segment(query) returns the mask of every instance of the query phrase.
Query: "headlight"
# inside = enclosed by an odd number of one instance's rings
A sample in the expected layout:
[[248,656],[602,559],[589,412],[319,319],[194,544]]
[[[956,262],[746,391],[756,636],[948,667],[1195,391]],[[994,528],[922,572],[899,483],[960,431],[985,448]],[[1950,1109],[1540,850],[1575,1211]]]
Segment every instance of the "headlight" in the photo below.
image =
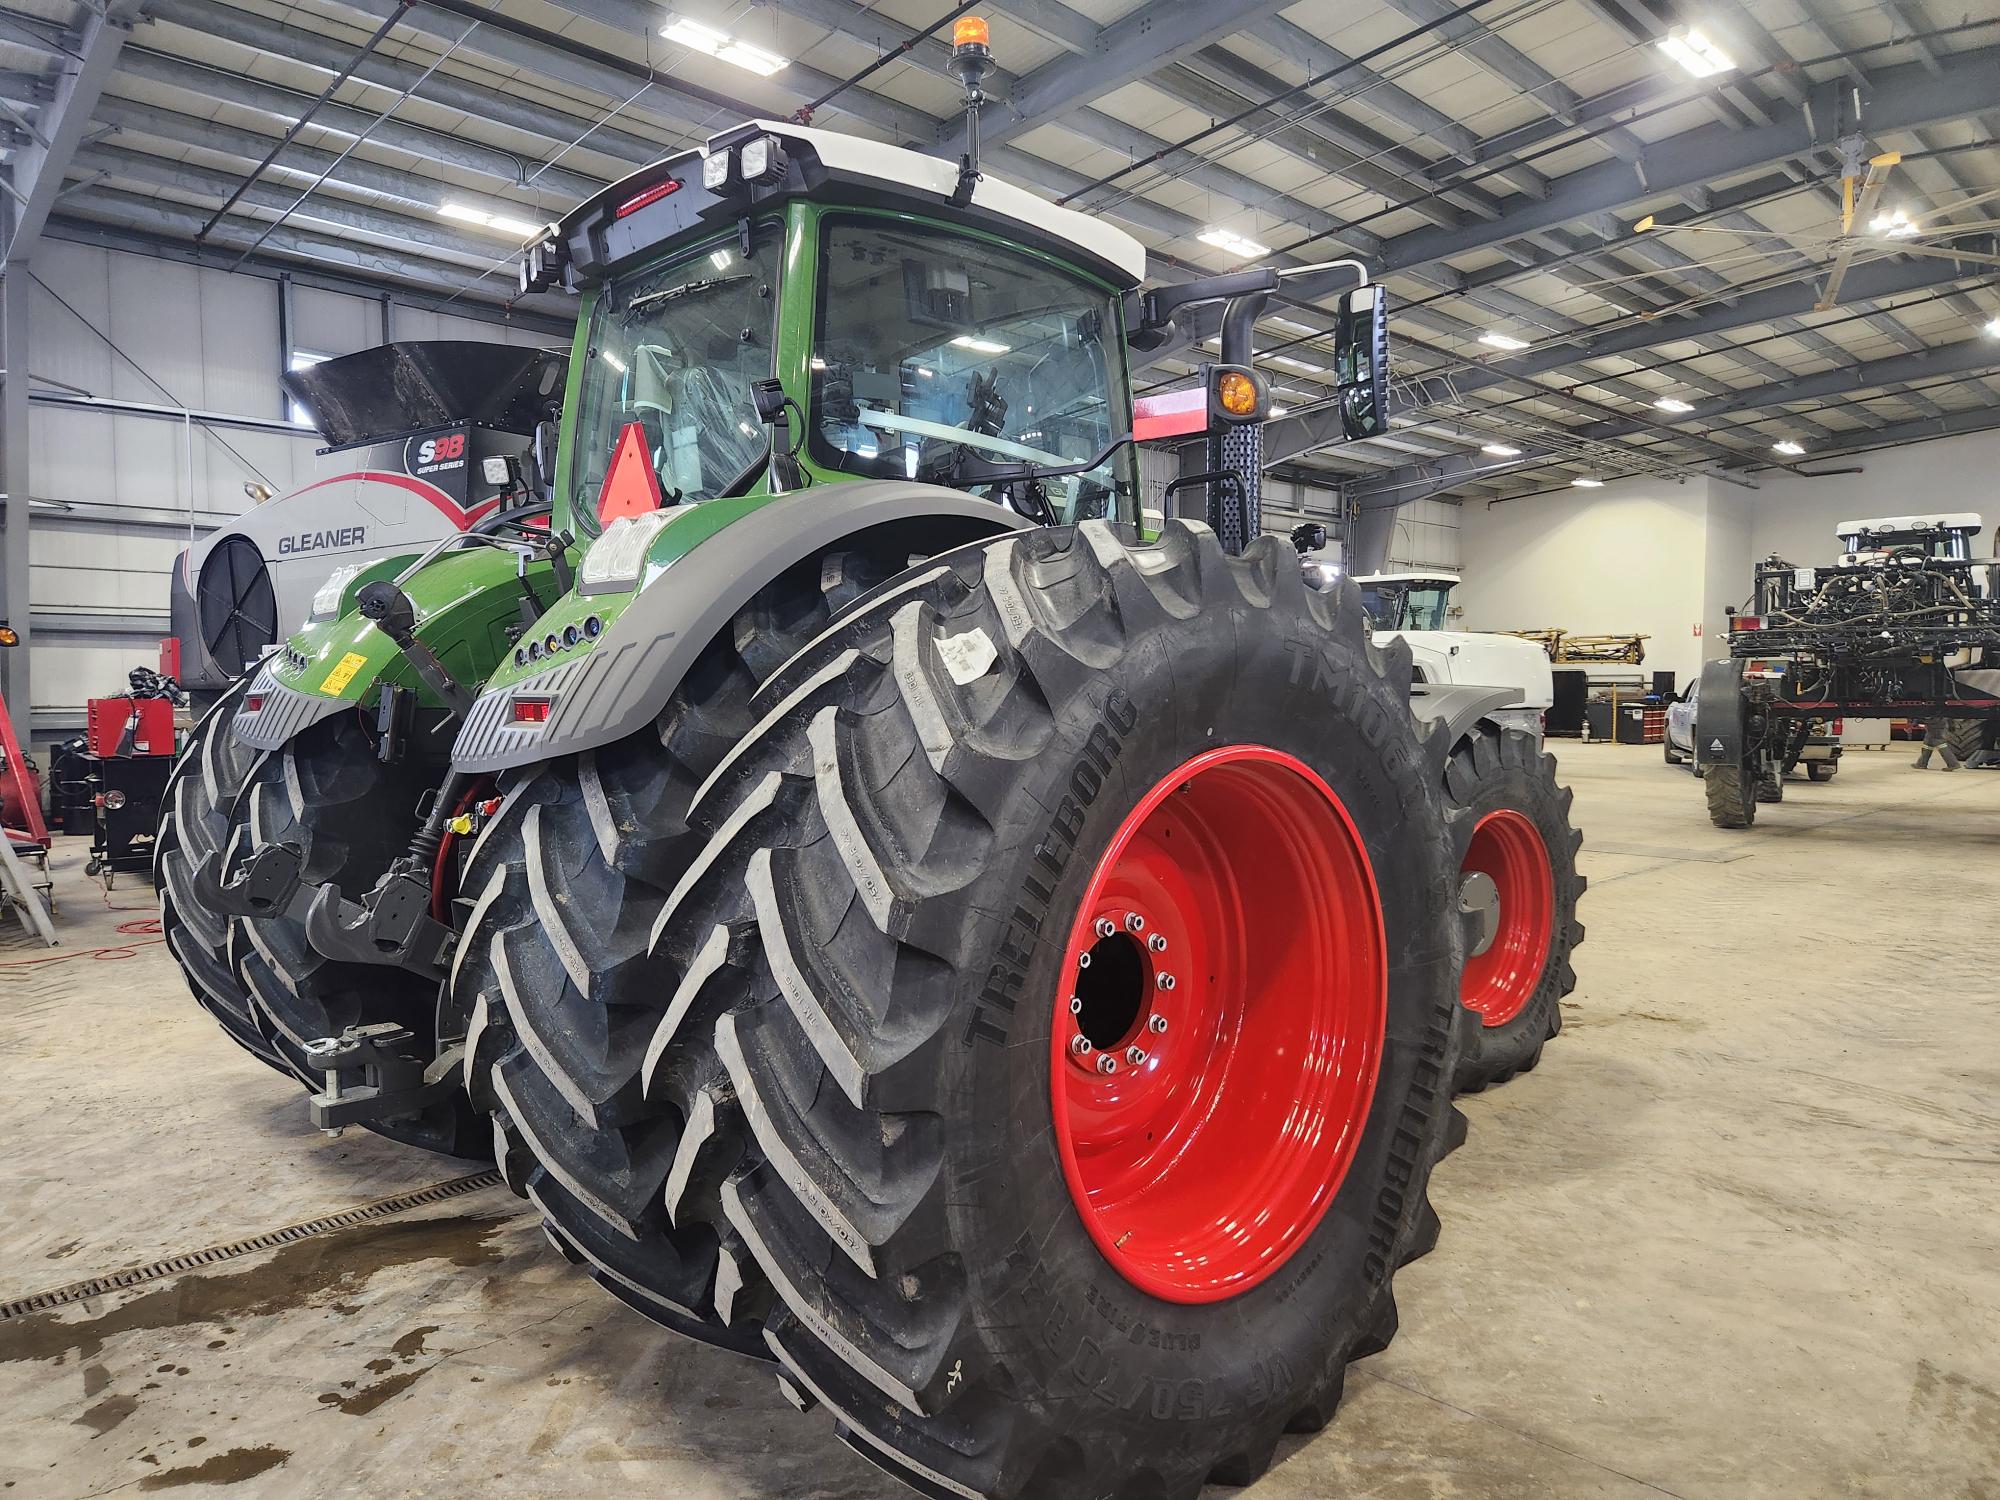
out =
[[123,790],[113,789],[103,793],[103,805],[108,810],[115,811],[123,808],[127,801],[127,795]]
[[702,186],[711,191],[719,191],[727,185],[729,178],[730,152],[724,148],[712,152],[703,159],[701,174]]
[[348,586],[362,569],[362,564],[348,564],[334,570],[322,584],[313,597],[311,609],[311,619],[331,618],[338,613],[342,599]]
[[636,516],[620,517],[609,525],[587,552],[579,574],[580,585],[586,591],[630,585],[640,576],[649,546],[671,518],[667,511],[652,511]]

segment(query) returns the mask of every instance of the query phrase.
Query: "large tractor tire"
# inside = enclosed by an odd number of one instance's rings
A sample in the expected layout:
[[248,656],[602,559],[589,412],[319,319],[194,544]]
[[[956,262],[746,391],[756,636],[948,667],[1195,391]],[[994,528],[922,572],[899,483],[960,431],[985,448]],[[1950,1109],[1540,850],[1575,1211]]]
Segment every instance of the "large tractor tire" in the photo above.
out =
[[[1264,1470],[1282,1433],[1321,1427],[1339,1403],[1347,1362],[1384,1348],[1397,1328],[1392,1275],[1436,1241],[1427,1175],[1464,1126],[1449,1100],[1461,1027],[1455,861],[1441,801],[1446,745],[1408,713],[1408,650],[1370,645],[1357,591],[1308,592],[1290,549],[1268,537],[1232,560],[1205,529],[1173,524],[1157,543],[1129,549],[1102,523],[1017,534],[950,554],[854,608],[765,688],[762,720],[697,791],[691,822],[707,839],[650,927],[652,958],[611,991],[591,972],[535,995],[503,931],[482,1027],[514,1038],[478,1046],[503,1136],[534,1148],[529,1184],[564,1178],[551,1210],[559,1245],[633,1281],[628,1297],[687,1308],[774,1352],[794,1400],[830,1407],[840,1436],[925,1493],[1053,1500],[1191,1500],[1207,1479],[1244,1483]],[[535,1056],[582,1039],[591,1067],[564,1066],[554,1102],[531,1094]],[[541,902],[548,947],[567,951],[573,914]]]
[[684,1132],[686,1098],[671,1107],[644,1098],[638,1072],[668,983],[651,951],[652,932],[671,892],[706,839],[686,821],[695,791],[756,722],[756,688],[826,626],[833,612],[851,603],[903,563],[845,551],[792,570],[770,584],[707,649],[646,734],[538,769],[515,784],[472,853],[464,890],[475,902],[454,965],[449,1006],[467,1032],[467,1079],[476,1106],[493,1112],[492,1145],[510,1184],[542,1208],[558,1248],[620,1299],[665,1325],[748,1353],[764,1353],[752,1316],[736,1332],[713,1317],[718,1246],[711,1228],[677,1233],[661,1190]]
[[246,674],[196,722],[165,787],[156,839],[154,881],[160,904],[162,934],[195,999],[233,1041],[288,1077],[292,1072],[260,1027],[256,1010],[228,955],[228,919],[203,907],[192,878],[196,867],[225,848],[235,804],[261,753],[237,743],[229,729],[249,678]]
[[1757,803],[1760,799],[1755,795],[1757,784],[1753,774],[1742,765],[1713,764],[1706,767],[1703,782],[1708,811],[1713,825],[1720,828],[1733,829],[1748,828],[1754,824]]
[[[335,881],[350,898],[364,894],[408,843],[419,824],[419,801],[441,780],[441,767],[410,761],[384,764],[359,710],[342,712],[309,727],[256,765],[235,805],[222,873],[229,880],[256,849],[281,841],[300,848],[305,880],[315,884]],[[229,920],[228,957],[250,993],[262,1030],[291,1072],[315,1092],[324,1082],[306,1053],[307,1044],[358,1024],[395,1023],[411,1029],[418,1052],[435,1055],[439,985],[402,968],[331,961],[313,950],[301,921],[278,915]],[[483,1158],[490,1152],[490,1129],[459,1095],[415,1113],[369,1123],[368,1128],[391,1139],[460,1157]]]
[[1968,765],[1989,745],[1988,728],[1990,721],[1982,718],[1954,718],[1946,721],[1942,739],[1943,746],[1950,751],[1961,766]]
[[1575,988],[1572,954],[1585,932],[1576,918],[1577,902],[1587,883],[1574,862],[1583,837],[1570,823],[1571,791],[1556,784],[1556,761],[1522,731],[1482,724],[1454,749],[1443,781],[1464,880],[1487,913],[1493,935],[1484,949],[1465,958],[1460,997],[1481,1023],[1461,1055],[1455,1086],[1462,1092],[1478,1091],[1506,1081],[1538,1064],[1544,1044],[1561,1029],[1560,1000]]

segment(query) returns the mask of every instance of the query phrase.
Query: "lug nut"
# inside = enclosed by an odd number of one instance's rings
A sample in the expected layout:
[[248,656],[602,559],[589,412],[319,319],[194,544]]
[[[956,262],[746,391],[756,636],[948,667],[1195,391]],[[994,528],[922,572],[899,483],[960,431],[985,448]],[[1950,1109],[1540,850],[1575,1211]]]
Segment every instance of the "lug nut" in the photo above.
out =
[[1069,1002],[1069,1009],[1072,1014],[1080,1014],[1083,1004],[1080,997],[1073,996]]
[[1087,969],[1091,963],[1091,954],[1087,951],[1080,954],[1078,958],[1078,965],[1079,969]]
[[1107,1075],[1115,1074],[1118,1068],[1117,1060],[1108,1054],[1098,1054],[1097,1068],[1100,1074]]
[[1155,953],[1161,953],[1166,951],[1168,945],[1165,936],[1159,933],[1155,933],[1148,938],[1148,948]]
[[1087,1056],[1093,1051],[1093,1045],[1088,1038],[1077,1034],[1070,1043],[1070,1051],[1079,1058]]
[[1143,1049],[1135,1045],[1128,1048],[1126,1054],[1126,1059],[1132,1066],[1137,1067],[1145,1062],[1147,1055]]
[[1176,978],[1172,973],[1162,972],[1156,975],[1156,985],[1159,990],[1170,991],[1176,987]]
[[1142,915],[1136,912],[1129,912],[1125,919],[1125,924],[1128,930],[1136,934],[1144,930],[1146,924]]
[[1165,1015],[1155,1014],[1149,1018],[1148,1026],[1151,1031],[1157,1034],[1167,1032],[1169,1024]]
[[1108,918],[1100,917],[1095,924],[1095,931],[1100,938],[1108,938],[1114,935],[1117,930],[1115,926]]

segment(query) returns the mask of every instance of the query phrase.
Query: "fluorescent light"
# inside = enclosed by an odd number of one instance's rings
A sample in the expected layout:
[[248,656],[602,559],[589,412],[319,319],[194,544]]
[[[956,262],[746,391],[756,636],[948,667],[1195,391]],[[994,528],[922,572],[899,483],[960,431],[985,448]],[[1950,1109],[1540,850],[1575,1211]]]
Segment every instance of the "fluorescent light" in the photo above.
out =
[[1273,355],[1269,357],[1273,362],[1310,373],[1326,373],[1326,367],[1285,355]]
[[1528,342],[1490,330],[1479,336],[1478,342],[1493,348],[1504,351],[1515,351],[1524,350],[1530,347]]
[[1501,443],[1488,443],[1481,446],[1481,452],[1497,457],[1510,458],[1520,456],[1523,450]]
[[661,30],[661,35],[669,40],[764,76],[768,76],[788,66],[788,59],[741,41],[713,28],[685,18],[677,18]]
[[1289,408],[1283,405],[1278,405],[1274,404],[1270,409],[1269,415],[1273,418],[1278,418],[1283,417],[1289,414]]
[[621,376],[627,372],[628,366],[624,360],[609,350],[605,350],[601,352],[601,359],[609,365]]
[[1985,326],[1985,331],[1988,336],[2000,337],[2000,317],[1996,317],[1988,322]]
[[1593,489],[1603,487],[1603,481],[1595,478],[1585,477],[1576,477],[1571,482],[1573,487]]
[[962,335],[950,340],[954,346],[989,355],[999,355],[1011,352],[1011,345],[968,335]]
[[1661,397],[1653,403],[1656,408],[1671,413],[1682,414],[1694,411],[1693,404],[1677,398],[1669,397]]
[[1694,78],[1706,78],[1735,68],[1734,60],[1700,30],[1695,28],[1676,27],[1656,45]]
[[1893,211],[1880,214],[1872,220],[1869,227],[1871,232],[1885,237],[1898,238],[1911,237],[1918,233],[1918,225],[1911,220],[1904,209],[1898,208]]
[[712,263],[717,270],[727,270],[734,260],[730,251],[723,249],[712,253],[710,257]]
[[1806,451],[1802,444],[1790,439],[1785,439],[1772,444],[1774,451],[1790,456],[1802,456]]
[[1254,259],[1270,254],[1269,247],[1222,227],[1216,226],[1205,229],[1197,237],[1200,242],[1246,259]]
[[437,209],[438,217],[471,224],[517,238],[524,238],[538,232],[542,226],[531,222],[494,213],[472,206],[449,201]]

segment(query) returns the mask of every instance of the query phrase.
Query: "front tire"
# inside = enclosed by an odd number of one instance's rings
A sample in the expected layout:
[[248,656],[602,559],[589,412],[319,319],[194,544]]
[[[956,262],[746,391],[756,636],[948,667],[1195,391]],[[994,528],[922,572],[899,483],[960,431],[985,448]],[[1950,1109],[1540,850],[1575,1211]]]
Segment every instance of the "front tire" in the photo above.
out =
[[1733,829],[1748,828],[1754,824],[1757,799],[1754,795],[1755,783],[1740,764],[1713,764],[1708,766],[1702,778],[1707,806],[1712,824],[1718,828]]
[[[1185,1500],[1210,1478],[1242,1483],[1263,1472],[1282,1433],[1320,1427],[1338,1405],[1347,1362],[1385,1347],[1397,1325],[1390,1278],[1437,1235],[1424,1187],[1460,1122],[1449,1102],[1460,1016],[1452,850],[1440,803],[1443,744],[1421,741],[1408,709],[1409,653],[1370,645],[1356,590],[1309,594],[1289,549],[1269,538],[1230,560],[1207,531],[1176,524],[1143,548],[1092,522],[968,547],[847,616],[764,689],[768,717],[727,759],[694,809],[709,840],[654,926],[655,967],[621,994],[629,1009],[608,1060],[635,1085],[625,1112],[572,1131],[563,1162],[632,1160],[630,1121],[653,1115],[645,1202],[665,1201],[677,1234],[716,1247],[715,1312],[761,1331],[795,1397],[831,1407],[842,1437],[924,1492],[1066,1500],[1115,1494]],[[1163,1074],[1193,1091],[1259,1075],[1297,1114],[1254,1118],[1257,1092],[1212,1099],[1225,1126],[1177,1109]],[[679,1286],[675,1264],[627,1261],[648,1294]],[[1206,1169],[1179,1177],[1143,1139],[1148,1128]],[[560,1017],[601,1028],[576,994]]]
[[1544,1044],[1562,1028],[1560,1001],[1576,987],[1572,955],[1585,934],[1575,910],[1587,883],[1574,864],[1583,836],[1570,825],[1571,791],[1556,784],[1556,761],[1523,732],[1482,724],[1454,750],[1443,781],[1458,850],[1461,880],[1476,873],[1487,882],[1483,893],[1497,904],[1496,935],[1484,952],[1465,960],[1460,999],[1480,1023],[1461,1056],[1455,1087],[1472,1093],[1504,1082],[1538,1064]]

